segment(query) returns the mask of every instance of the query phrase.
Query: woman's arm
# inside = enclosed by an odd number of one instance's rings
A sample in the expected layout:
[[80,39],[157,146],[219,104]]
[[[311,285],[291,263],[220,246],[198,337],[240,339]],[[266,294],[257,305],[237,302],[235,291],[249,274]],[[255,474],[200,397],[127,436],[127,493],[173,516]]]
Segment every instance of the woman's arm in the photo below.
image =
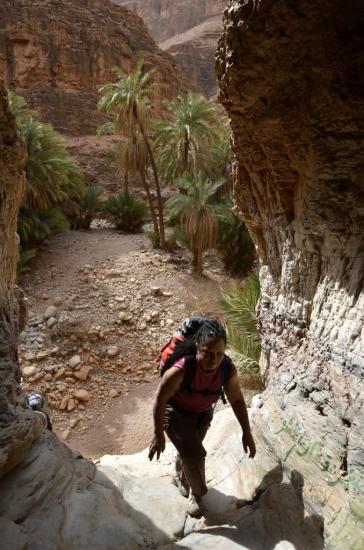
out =
[[229,402],[237,419],[243,430],[243,439],[242,437],[244,451],[247,452],[249,448],[249,457],[253,458],[256,453],[255,445],[250,426],[248,413],[244,398],[241,390],[237,373],[236,373],[230,377],[230,378],[226,384],[224,389]]
[[165,408],[167,403],[179,388],[183,380],[184,374],[182,369],[177,367],[170,367],[165,373],[162,378],[158,388],[153,408],[154,428],[154,435],[149,450],[149,460],[152,460],[155,454],[157,455],[158,460],[160,455],[164,450],[165,448],[164,423]]

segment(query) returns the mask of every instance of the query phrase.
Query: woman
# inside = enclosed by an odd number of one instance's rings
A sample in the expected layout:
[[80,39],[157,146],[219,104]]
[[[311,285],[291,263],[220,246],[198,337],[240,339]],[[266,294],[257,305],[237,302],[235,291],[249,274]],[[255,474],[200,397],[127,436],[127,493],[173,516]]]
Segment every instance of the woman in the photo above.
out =
[[[203,513],[202,497],[207,491],[205,476],[205,460],[206,452],[202,443],[211,422],[213,414],[213,405],[219,398],[222,380],[224,380],[224,390],[235,415],[243,430],[242,442],[244,450],[252,459],[255,455],[255,444],[251,432],[246,405],[240,387],[236,369],[230,360],[225,356],[226,340],[226,332],[220,323],[214,320],[207,320],[196,333],[179,344],[165,366],[165,371],[158,389],[153,409],[154,421],[154,436],[149,449],[149,457],[151,461],[156,453],[157,459],[165,448],[164,429],[178,452],[176,463],[176,477],[175,482],[182,494],[187,497],[191,490],[191,500],[188,512],[191,516],[198,517]],[[194,368],[193,378],[188,388],[183,381],[190,376],[190,368]]]

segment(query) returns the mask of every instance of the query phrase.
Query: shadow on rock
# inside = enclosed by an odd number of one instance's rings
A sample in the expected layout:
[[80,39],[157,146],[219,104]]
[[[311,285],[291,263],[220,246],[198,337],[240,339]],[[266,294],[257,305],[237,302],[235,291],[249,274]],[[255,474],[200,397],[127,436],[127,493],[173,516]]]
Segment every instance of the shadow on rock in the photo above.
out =
[[[251,550],[274,550],[277,544],[283,541],[290,543],[297,550],[322,550],[324,546],[324,540],[323,536],[324,524],[323,518],[318,514],[305,515],[303,496],[303,476],[297,471],[293,470],[289,481],[283,481],[283,468],[279,465],[266,474],[257,490],[254,501],[245,505],[237,511],[224,514],[220,516],[208,514],[206,520],[207,527],[189,535],[180,543],[173,547],[178,549],[199,547],[206,548],[218,547],[222,549],[239,547]],[[218,503],[220,498],[226,506],[226,496],[215,490],[214,497]]]

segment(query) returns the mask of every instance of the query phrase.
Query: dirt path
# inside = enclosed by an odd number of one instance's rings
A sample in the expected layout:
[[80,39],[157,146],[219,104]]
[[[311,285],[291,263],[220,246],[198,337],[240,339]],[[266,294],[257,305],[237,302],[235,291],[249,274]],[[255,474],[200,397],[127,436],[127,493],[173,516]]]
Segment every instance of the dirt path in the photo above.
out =
[[[23,278],[22,285],[29,299],[29,321],[21,341],[20,352],[24,391],[38,390],[47,396],[48,408],[56,431],[74,448],[91,457],[99,456],[106,453],[133,453],[148,445],[151,435],[151,409],[158,378],[155,368],[155,357],[173,328],[187,316],[193,314],[219,316],[217,301],[220,285],[230,283],[215,257],[207,258],[205,278],[194,278],[189,271],[189,261],[181,252],[170,254],[153,250],[145,234],[121,235],[111,229],[104,228],[83,232],[71,232],[54,237],[40,253],[35,268]],[[54,306],[52,320],[45,318],[48,306]]]

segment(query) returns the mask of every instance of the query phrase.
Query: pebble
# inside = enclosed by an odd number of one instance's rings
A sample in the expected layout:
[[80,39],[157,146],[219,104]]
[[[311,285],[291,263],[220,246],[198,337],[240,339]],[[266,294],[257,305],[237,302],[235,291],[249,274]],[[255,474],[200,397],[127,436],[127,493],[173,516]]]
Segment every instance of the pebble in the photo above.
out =
[[90,370],[90,367],[86,366],[83,366],[79,371],[75,371],[73,374],[74,377],[82,381],[86,380],[88,378]]
[[47,350],[42,350],[44,351],[40,351],[36,356],[36,360],[39,361],[40,361],[48,357],[49,353]]
[[68,362],[69,367],[73,368],[80,364],[81,362],[81,357],[78,355],[73,355]]
[[70,435],[71,431],[68,429],[64,430],[61,434],[61,437],[64,441],[67,440]]
[[111,389],[109,393],[109,397],[114,398],[118,396],[119,394],[119,392],[115,389]]
[[75,391],[75,398],[83,402],[88,402],[91,398],[91,394],[86,390],[82,389]]
[[48,306],[46,310],[43,315],[43,317],[46,321],[47,320],[52,317],[54,317],[57,315],[58,311],[57,307],[53,306]]
[[37,369],[35,366],[31,366],[27,367],[24,367],[22,371],[23,376],[26,377],[30,377],[34,375],[36,373]]
[[110,346],[107,351],[107,355],[111,357],[113,357],[117,355],[119,353],[120,349],[117,346],[113,345],[115,346]]
[[55,317],[51,317],[47,320],[47,324],[48,328],[50,328],[56,324],[57,323],[57,319]]

